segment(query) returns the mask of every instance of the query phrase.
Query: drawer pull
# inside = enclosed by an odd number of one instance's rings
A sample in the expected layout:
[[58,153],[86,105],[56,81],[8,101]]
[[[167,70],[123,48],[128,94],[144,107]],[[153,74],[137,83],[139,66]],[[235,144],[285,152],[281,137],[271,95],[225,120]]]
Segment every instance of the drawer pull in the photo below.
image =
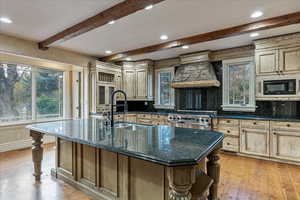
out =
[[230,130],[227,130],[227,133],[230,133]]
[[292,125],[288,124],[285,126],[289,127]]
[[227,142],[227,145],[229,145],[231,144]]
[[230,120],[226,120],[227,123],[230,123]]
[[273,132],[273,135],[276,135],[276,132]]
[[257,122],[253,122],[254,125],[257,125]]

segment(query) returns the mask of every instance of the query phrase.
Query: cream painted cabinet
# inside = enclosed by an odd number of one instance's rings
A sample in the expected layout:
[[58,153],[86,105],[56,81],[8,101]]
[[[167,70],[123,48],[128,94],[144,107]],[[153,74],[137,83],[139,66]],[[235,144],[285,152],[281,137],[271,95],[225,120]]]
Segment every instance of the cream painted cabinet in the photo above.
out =
[[123,73],[124,89],[127,94],[128,99],[131,100],[152,100],[153,98],[152,89],[153,91],[152,75],[153,77],[153,69],[152,62],[150,61],[145,61],[143,62],[124,62],[123,65]]
[[279,64],[278,62],[279,54],[278,50],[267,50],[263,51],[259,51],[255,53],[256,61],[256,73],[257,75],[276,74],[279,72]]
[[213,130],[221,132],[225,135],[225,137],[223,141],[223,145],[222,149],[225,151],[235,152],[239,152],[239,148],[240,146],[239,142],[240,138],[240,129],[239,125],[240,121],[237,119],[228,119],[220,118],[218,119],[214,119],[213,122]]
[[271,138],[271,157],[279,159],[295,161],[300,161],[300,132],[284,131],[272,131]]
[[243,128],[242,130],[241,128],[240,141],[240,151],[243,153],[255,155],[264,156],[269,157],[269,130],[257,129],[251,129]]
[[300,72],[300,47],[290,47],[292,48],[288,48],[280,49],[279,53],[280,57],[280,70],[283,72]]
[[135,99],[136,95],[136,91],[135,86],[136,85],[135,78],[135,70],[124,70],[124,89],[127,95],[127,98],[130,99]]
[[147,69],[137,69],[136,72],[136,99],[147,99],[147,90],[148,86],[147,75]]

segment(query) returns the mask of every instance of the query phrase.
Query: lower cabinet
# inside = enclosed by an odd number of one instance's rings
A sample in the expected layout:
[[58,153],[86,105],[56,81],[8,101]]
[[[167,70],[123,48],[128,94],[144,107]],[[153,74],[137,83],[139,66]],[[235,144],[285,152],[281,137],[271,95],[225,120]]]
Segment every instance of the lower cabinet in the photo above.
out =
[[271,148],[271,157],[284,160],[298,161],[299,163],[300,159],[300,131],[277,131],[273,130],[271,134],[271,144],[270,142]]
[[269,152],[269,130],[251,129],[241,129],[240,140],[240,150],[243,154],[244,153],[255,155],[264,156],[269,157],[270,153]]
[[223,141],[223,147],[222,149],[226,151],[238,152],[239,150],[239,137],[227,135],[225,135],[225,137]]

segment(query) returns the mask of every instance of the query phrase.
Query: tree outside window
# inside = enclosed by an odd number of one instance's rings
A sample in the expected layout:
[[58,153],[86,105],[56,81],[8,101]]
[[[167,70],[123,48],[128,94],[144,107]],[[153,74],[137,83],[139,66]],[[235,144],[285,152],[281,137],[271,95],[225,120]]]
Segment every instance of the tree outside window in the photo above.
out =
[[[62,117],[63,105],[63,72],[54,70],[46,70],[35,67],[25,65],[0,63],[0,123],[22,121],[28,121],[45,118],[55,118]],[[32,113],[32,111],[36,111],[36,113]]]

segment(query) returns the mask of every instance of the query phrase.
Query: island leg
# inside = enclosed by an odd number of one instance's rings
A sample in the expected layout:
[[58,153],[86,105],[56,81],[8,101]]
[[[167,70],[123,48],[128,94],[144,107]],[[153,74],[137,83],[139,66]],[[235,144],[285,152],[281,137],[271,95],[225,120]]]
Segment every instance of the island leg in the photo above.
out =
[[208,200],[217,200],[218,198],[218,188],[220,173],[220,165],[218,162],[218,161],[220,158],[218,154],[219,153],[219,149],[216,149],[218,150],[214,150],[208,157],[207,170],[207,175],[213,179],[213,183],[209,189],[209,193]]
[[41,163],[43,156],[43,150],[42,146],[41,146],[43,142],[42,141],[43,135],[44,134],[32,131],[31,130],[30,135],[33,139],[32,148],[32,157],[34,165],[34,171],[35,181],[39,182],[41,177],[42,172],[41,169]]
[[191,200],[192,196],[190,191],[192,187],[193,183],[195,183],[196,174],[196,170],[195,166],[184,166],[182,167],[171,167],[167,168],[167,175],[168,177],[170,190],[169,195],[169,200]]

